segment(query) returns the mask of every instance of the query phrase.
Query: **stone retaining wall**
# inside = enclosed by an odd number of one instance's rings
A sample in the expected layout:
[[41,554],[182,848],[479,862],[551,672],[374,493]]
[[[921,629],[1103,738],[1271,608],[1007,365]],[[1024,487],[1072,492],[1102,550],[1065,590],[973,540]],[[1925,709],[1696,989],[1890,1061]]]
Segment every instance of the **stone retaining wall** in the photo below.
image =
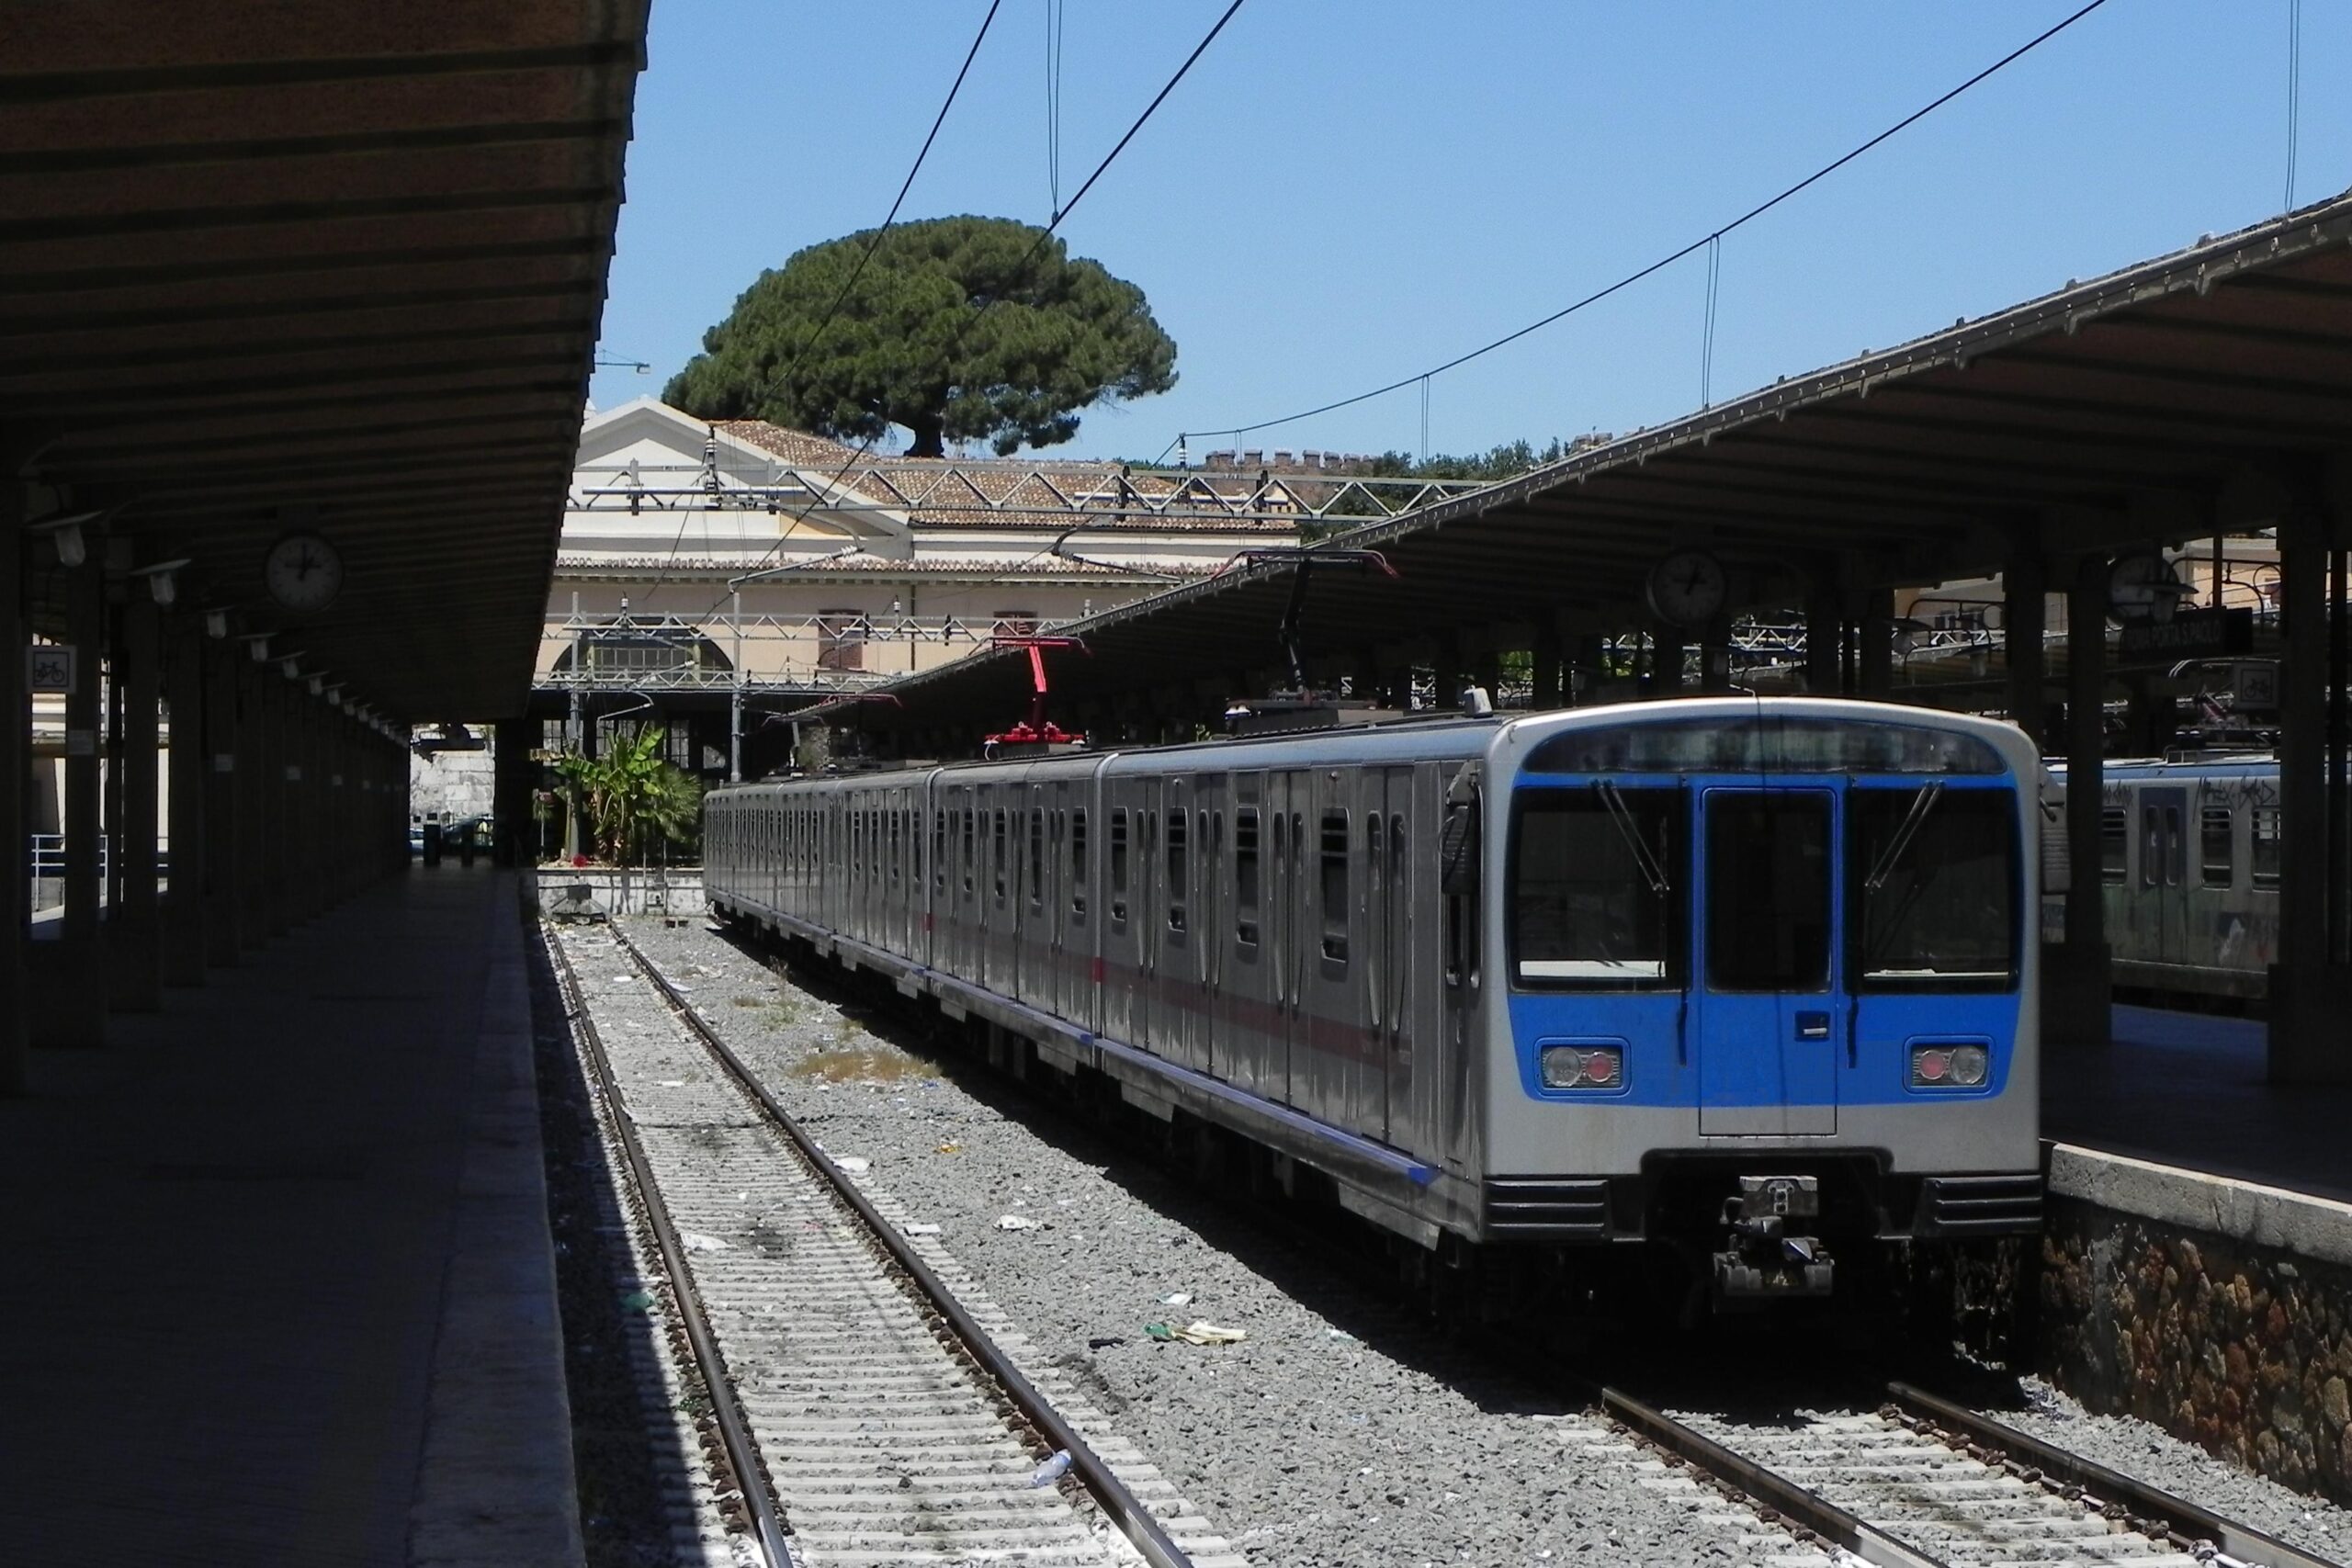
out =
[[2037,1360],[2043,1374],[2095,1412],[2137,1416],[2279,1483],[2352,1504],[2352,1206],[2060,1145],[2052,1151],[2050,1214],[2038,1287]]

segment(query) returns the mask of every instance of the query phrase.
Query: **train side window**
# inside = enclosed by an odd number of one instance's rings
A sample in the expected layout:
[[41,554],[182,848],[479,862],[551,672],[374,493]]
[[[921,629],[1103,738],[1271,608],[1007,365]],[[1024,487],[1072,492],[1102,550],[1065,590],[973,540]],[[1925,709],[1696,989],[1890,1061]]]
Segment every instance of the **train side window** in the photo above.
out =
[[2169,805],[2164,808],[2165,849],[2165,874],[2167,886],[2178,886],[2186,880],[2186,845],[2182,807]]
[[1348,960],[1350,830],[1345,810],[1325,811],[1320,818],[1320,890],[1323,922],[1321,952],[1326,961],[1343,967]]
[[2121,807],[2108,807],[2102,810],[2100,822],[2102,881],[2108,885],[2121,886],[2127,881],[2127,858],[2129,833],[2128,813]]
[[968,900],[975,892],[975,865],[978,838],[974,810],[967,807],[962,813],[962,893]]
[[1260,942],[1260,814],[1257,808],[1244,807],[1237,810],[1234,829],[1235,863],[1236,941],[1253,947]]
[[1071,874],[1071,910],[1073,915],[1082,919],[1087,909],[1087,883],[1089,874],[1087,825],[1087,813],[1083,807],[1070,810],[1069,835]]
[[2163,882],[2164,843],[2160,809],[2153,805],[2143,805],[2141,809],[2140,886],[2143,888],[2154,888]]
[[934,891],[944,893],[947,874],[945,842],[949,812],[941,809],[932,814],[932,843],[933,880]]
[[1187,816],[1181,808],[1168,813],[1165,845],[1166,862],[1166,918],[1169,930],[1182,933],[1186,928],[1187,877],[1189,854]]
[[1129,914],[1125,896],[1128,885],[1128,866],[1130,816],[1125,807],[1113,809],[1110,825],[1110,873],[1112,899],[1110,912],[1114,926],[1123,929]]
[[1043,810],[1033,808],[1029,813],[1029,832],[1028,901],[1033,908],[1042,908],[1044,891],[1045,824]]
[[2230,806],[2207,804],[2200,810],[2200,879],[2205,886],[2227,888],[2233,881],[2233,814]]
[[2273,807],[2254,807],[2251,811],[2252,842],[2250,865],[2252,885],[2257,887],[2276,888],[2280,883],[2282,835],[2280,808]]

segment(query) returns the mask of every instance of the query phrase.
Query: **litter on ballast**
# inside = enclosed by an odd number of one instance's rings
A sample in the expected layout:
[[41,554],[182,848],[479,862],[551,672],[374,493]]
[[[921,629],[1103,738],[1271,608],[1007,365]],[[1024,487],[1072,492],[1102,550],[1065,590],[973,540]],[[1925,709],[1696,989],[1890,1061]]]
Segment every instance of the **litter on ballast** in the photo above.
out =
[[680,1241],[688,1252],[706,1252],[729,1250],[729,1244],[722,1239],[707,1234],[691,1232],[679,1232]]
[[1018,1214],[1004,1214],[995,1222],[996,1228],[1004,1231],[1018,1231],[1038,1228],[1039,1222]]
[[679,1088],[685,1087],[687,1080],[678,1079],[665,1079],[662,1080],[656,1080],[659,1087],[673,1088]]
[[942,1235],[944,1228],[940,1224],[930,1223],[912,1223],[902,1227],[904,1234],[910,1236],[931,1236]]
[[1031,1488],[1041,1488],[1051,1484],[1069,1470],[1073,1460],[1069,1450],[1060,1450],[1034,1471],[1026,1484]]
[[1180,1307],[1191,1304],[1194,1298],[1192,1292],[1176,1292],[1157,1298],[1159,1303]]
[[1124,1337],[1111,1336],[1091,1337],[1088,1342],[1090,1349],[1097,1350],[1125,1346],[1127,1342]]
[[863,1174],[870,1169],[870,1160],[861,1156],[833,1156],[833,1163],[843,1171],[852,1174]]
[[620,1299],[620,1305],[628,1311],[639,1312],[648,1311],[653,1305],[653,1298],[644,1291],[633,1290],[623,1294]]
[[1327,1336],[1334,1341],[1351,1344],[1359,1342],[1357,1337],[1342,1329],[1334,1327],[1327,1329]]
[[623,985],[633,983],[635,976],[627,975],[611,976],[609,984]]
[[1145,1332],[1149,1337],[1165,1342],[1173,1341],[1200,1346],[1220,1346],[1239,1343],[1247,1338],[1246,1331],[1197,1320],[1181,1327],[1163,1323],[1154,1323],[1145,1325]]
[[962,1152],[962,1146],[958,1142],[944,1142],[936,1146],[935,1152],[944,1155],[955,1155]]

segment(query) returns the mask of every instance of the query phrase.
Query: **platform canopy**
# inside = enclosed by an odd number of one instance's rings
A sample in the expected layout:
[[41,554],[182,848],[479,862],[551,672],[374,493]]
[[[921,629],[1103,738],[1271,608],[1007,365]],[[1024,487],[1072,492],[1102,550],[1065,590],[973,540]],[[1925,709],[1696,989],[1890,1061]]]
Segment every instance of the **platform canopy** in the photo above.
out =
[[[1324,541],[1327,548],[1378,549],[1396,571],[1315,573],[1302,624],[1307,650],[1336,660],[1436,637],[1612,630],[1648,624],[1642,592],[1653,566],[1676,548],[1704,547],[1729,568],[1732,610],[1800,604],[1808,592],[1926,584],[1998,573],[2017,548],[2054,554],[2193,538],[2262,517],[2283,475],[2335,485],[2352,442],[2352,197],[2343,197],[1927,336],[1770,386],[1663,426],[1607,440],[1530,474]],[[1057,714],[1090,700],[1212,682],[1282,663],[1276,637],[1295,569],[1261,561],[1069,626],[1091,655],[1057,657],[1052,672]],[[833,710],[865,728],[939,732],[1001,724],[1024,708],[1030,672],[1021,654],[999,652],[903,680],[886,689],[896,701]]]
[[[498,716],[522,711],[545,605],[611,256],[636,77],[643,64],[647,0],[410,0],[370,6],[276,0],[103,0],[0,7],[0,460],[29,484],[29,516],[99,511],[116,567],[185,558],[180,603],[219,607],[345,682],[349,694],[396,718]],[[342,596],[324,612],[298,622],[266,597],[261,564],[273,541],[306,529],[331,542],[346,566]],[[35,626],[54,630],[56,613],[35,570]]]

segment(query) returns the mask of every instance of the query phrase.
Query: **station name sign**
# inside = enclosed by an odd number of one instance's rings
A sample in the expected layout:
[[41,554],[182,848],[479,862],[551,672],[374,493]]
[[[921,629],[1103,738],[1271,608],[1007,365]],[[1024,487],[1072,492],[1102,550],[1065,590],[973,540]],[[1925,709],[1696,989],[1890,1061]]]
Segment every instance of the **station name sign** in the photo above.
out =
[[2129,625],[2120,629],[2117,655],[2125,660],[2173,660],[2203,656],[2220,656],[2250,652],[2253,647],[2254,612],[2248,608],[2181,610],[2166,621]]

